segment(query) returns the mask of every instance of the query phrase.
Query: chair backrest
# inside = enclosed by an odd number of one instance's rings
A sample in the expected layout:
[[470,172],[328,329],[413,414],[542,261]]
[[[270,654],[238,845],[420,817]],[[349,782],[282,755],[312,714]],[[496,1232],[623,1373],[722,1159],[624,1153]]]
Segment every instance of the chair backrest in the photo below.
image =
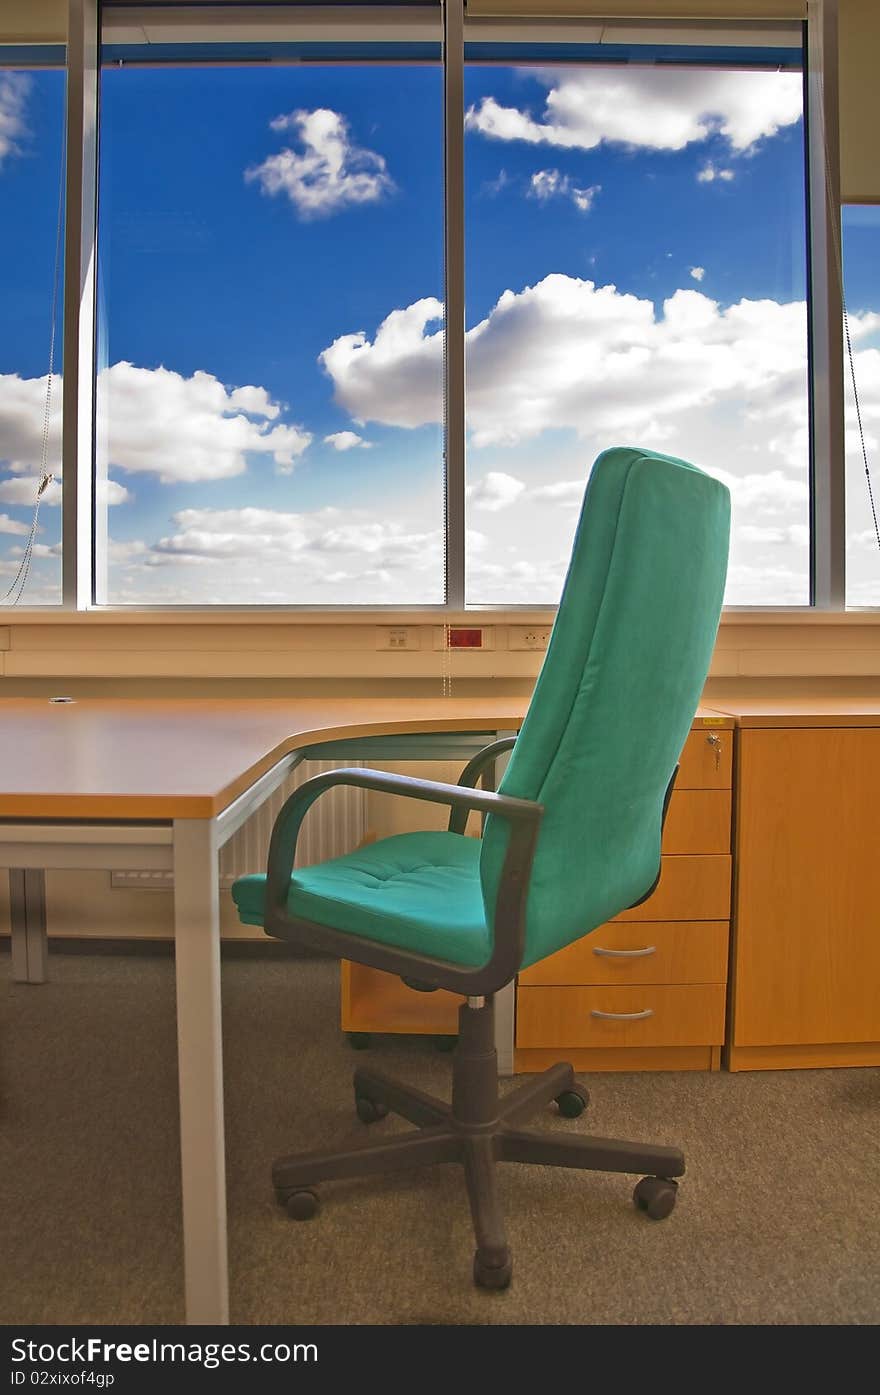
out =
[[[499,789],[505,794],[540,801],[545,807],[527,904],[524,968],[586,934],[646,894],[658,873],[663,799],[701,697],[720,619],[728,560],[730,499],[727,487],[686,462],[648,451],[619,447],[605,451],[596,460],[586,489],[566,580],[546,656],[524,722]],[[502,820],[489,818],[484,831],[480,870],[487,917],[494,904],[508,834]]]

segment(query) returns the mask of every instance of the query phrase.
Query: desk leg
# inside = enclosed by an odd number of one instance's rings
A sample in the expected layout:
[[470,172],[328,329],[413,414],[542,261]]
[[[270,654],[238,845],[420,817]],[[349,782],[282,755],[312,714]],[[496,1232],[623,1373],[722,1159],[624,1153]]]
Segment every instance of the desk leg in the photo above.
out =
[[211,820],[174,820],[173,833],[174,903],[180,1117],[186,1317],[189,1324],[225,1324],[229,1321],[226,1213],[225,1151],[223,1107],[219,921],[219,865],[216,824]]
[[47,939],[45,897],[45,872],[41,869],[9,869],[9,876],[13,979],[18,982],[43,983],[47,978]]
[[[495,1042],[499,1075],[503,1077],[514,1075],[515,1011],[515,985],[512,981],[494,995],[495,1021]],[[499,782],[509,760],[509,753],[503,753],[495,763],[496,780],[493,786]],[[515,730],[507,731],[500,730],[495,733],[495,739],[514,737],[518,734]]]

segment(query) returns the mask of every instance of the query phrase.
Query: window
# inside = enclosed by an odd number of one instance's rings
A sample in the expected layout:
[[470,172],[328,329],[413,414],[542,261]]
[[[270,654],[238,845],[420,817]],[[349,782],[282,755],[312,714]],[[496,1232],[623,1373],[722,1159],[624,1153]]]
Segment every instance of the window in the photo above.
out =
[[99,216],[98,503],[98,592],[112,604],[443,604],[442,302],[443,269],[442,71],[439,64],[348,64],[108,67],[102,72]]
[[880,287],[876,270],[880,264],[880,206],[852,205],[843,209],[843,265],[850,353],[845,352],[844,373],[846,412],[847,583],[847,604],[855,607],[880,606],[880,480],[878,476],[878,449],[880,445]]
[[[4,66],[0,47],[0,196],[6,214],[0,220],[0,598],[6,604],[58,604],[61,600],[61,488],[60,477],[62,403],[61,262],[58,254],[60,185],[62,176],[65,79],[63,68]],[[54,477],[39,494],[40,486],[49,474]]]
[[466,75],[468,534],[467,598],[470,602],[556,603],[588,471],[595,456],[608,445],[639,445],[682,456],[721,478],[731,487],[733,512],[727,604],[809,605],[809,466],[803,106],[799,48],[766,66],[674,61],[633,49],[633,60],[469,65]]
[[[590,464],[602,448],[626,442],[682,455],[729,482],[734,503],[728,606],[837,606],[843,585],[841,422],[833,391],[837,347],[822,328],[826,307],[839,315],[823,262],[827,194],[820,159],[805,161],[805,125],[816,154],[823,84],[803,81],[804,26],[782,22],[705,23],[480,18],[457,4],[190,6],[116,3],[72,5],[68,251],[78,266],[67,297],[66,499],[61,509],[61,319],[54,259],[65,98],[60,50],[0,49],[0,180],[17,216],[1,222],[4,334],[0,346],[0,571],[15,600],[73,606],[552,606],[557,600]],[[845,217],[844,254],[866,455],[875,447],[879,305],[868,271],[878,235],[869,209]],[[847,490],[848,604],[880,605],[880,566],[853,391],[849,390]],[[93,181],[94,23],[101,9],[98,175]]]

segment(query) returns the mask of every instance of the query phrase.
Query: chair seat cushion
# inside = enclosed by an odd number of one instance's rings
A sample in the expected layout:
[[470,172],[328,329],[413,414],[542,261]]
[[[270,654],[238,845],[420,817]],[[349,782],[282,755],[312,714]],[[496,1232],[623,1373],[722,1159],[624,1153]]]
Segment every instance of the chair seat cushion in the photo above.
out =
[[[422,831],[389,837],[314,866],[297,869],[291,881],[287,904],[290,914],[376,941],[470,966],[481,966],[491,955],[491,941],[484,914],[479,871],[480,839],[447,832]],[[231,891],[242,923],[263,925],[266,875],[247,875],[235,881]]]

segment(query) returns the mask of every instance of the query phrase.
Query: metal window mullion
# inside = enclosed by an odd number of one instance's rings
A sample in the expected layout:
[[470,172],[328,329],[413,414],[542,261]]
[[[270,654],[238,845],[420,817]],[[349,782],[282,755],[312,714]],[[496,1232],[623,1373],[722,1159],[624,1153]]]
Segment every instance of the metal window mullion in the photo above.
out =
[[464,144],[463,44],[464,0],[444,0],[443,12],[444,88],[444,134],[445,244],[444,278],[445,294],[444,412],[443,417],[445,469],[445,604],[452,610],[463,609],[465,602],[465,313],[463,156]]
[[92,602],[92,476],[94,408],[95,267],[98,40],[99,29],[97,0],[68,0],[67,133],[65,200],[62,468],[63,482],[62,525],[62,596],[65,609],[86,609]]
[[846,605],[845,480],[842,307],[840,256],[840,197],[837,44],[838,0],[809,0],[807,28],[807,105],[810,266],[809,323],[810,327],[812,604],[819,610],[844,610]]

